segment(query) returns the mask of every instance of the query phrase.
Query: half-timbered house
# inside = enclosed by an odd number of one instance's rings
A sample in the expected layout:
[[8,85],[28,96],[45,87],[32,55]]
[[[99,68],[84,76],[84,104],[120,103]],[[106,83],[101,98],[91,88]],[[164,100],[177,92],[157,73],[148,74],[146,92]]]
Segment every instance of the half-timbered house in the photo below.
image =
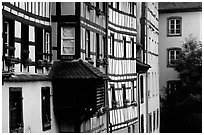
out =
[[56,132],[57,130],[54,123],[55,123],[54,115],[52,107],[52,87],[51,83],[50,78],[47,74],[49,70],[51,63],[52,58],[51,51],[51,38],[50,5],[52,3],[46,2],[2,2],[2,42],[3,40],[2,49],[2,116],[2,131],[6,133],[27,132]]
[[106,74],[107,70],[106,45],[107,22],[106,21],[107,16],[106,13],[107,8],[106,3],[98,2],[56,2],[52,4],[52,41],[53,57],[54,63],[50,73],[52,79],[53,89],[54,111],[56,115],[56,119],[58,120],[59,132],[107,132],[107,106],[106,108],[107,101],[105,98],[108,76]]

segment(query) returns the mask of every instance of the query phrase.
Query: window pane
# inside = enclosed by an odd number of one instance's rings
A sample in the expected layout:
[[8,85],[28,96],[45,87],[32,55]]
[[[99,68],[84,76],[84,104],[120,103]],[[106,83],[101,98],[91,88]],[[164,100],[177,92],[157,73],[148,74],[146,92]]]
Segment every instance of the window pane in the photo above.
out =
[[63,43],[62,54],[70,55],[74,55],[75,53],[74,47],[75,45],[75,41],[73,40],[63,40]]
[[180,26],[180,20],[176,20],[176,24],[178,25],[179,24]]
[[174,25],[170,25],[170,29],[174,29]]
[[174,20],[172,18],[170,21],[170,25],[174,25]]
[[170,30],[170,33],[173,34],[174,34],[174,30]]
[[74,37],[75,33],[74,35],[75,29],[74,28],[66,27],[64,27],[63,30],[63,37]]
[[180,33],[180,29],[177,29],[176,32],[178,35]]

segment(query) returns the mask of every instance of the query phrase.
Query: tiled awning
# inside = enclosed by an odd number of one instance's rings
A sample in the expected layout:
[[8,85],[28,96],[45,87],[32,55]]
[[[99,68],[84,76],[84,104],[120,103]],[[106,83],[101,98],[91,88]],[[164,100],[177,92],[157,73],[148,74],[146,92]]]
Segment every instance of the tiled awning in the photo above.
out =
[[109,78],[108,76],[103,73],[98,69],[89,63],[84,61],[80,59],[79,60],[69,61],[56,61],[54,62],[49,74],[50,75],[52,79],[99,79],[108,80]]
[[137,72],[146,72],[150,67],[151,69],[151,66],[147,64],[140,62],[142,61],[137,60],[136,63],[137,64],[136,67]]

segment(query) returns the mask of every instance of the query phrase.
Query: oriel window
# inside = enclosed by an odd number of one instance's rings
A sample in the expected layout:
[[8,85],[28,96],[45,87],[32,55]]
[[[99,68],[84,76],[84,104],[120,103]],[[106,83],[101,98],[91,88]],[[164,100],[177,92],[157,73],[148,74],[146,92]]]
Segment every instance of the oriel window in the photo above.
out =
[[73,27],[61,27],[61,55],[75,55],[75,28]]

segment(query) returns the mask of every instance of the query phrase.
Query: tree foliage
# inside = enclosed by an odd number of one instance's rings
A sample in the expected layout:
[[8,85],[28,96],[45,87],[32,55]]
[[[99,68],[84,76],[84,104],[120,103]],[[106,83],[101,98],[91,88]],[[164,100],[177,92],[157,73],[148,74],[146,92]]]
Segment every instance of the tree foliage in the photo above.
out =
[[175,65],[174,69],[178,72],[178,75],[183,84],[183,85],[186,89],[188,94],[197,94],[201,93],[202,85],[202,45],[201,43],[196,41],[195,38],[191,37],[187,38],[185,43],[183,44],[182,49],[179,55],[177,60],[175,61]]

